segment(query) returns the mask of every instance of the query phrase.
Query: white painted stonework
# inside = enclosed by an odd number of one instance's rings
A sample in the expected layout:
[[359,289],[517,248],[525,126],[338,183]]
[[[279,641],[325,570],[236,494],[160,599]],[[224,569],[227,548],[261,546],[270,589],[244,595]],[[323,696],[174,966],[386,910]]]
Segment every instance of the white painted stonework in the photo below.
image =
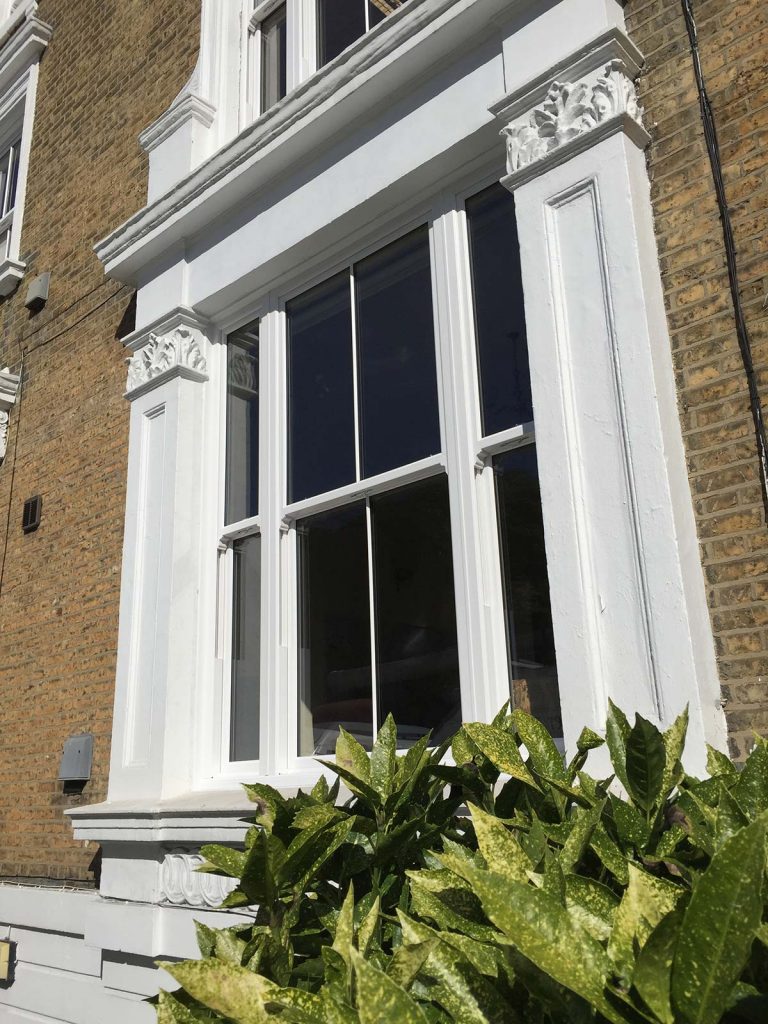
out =
[[17,399],[20,380],[18,375],[11,374],[7,367],[0,371],[0,463],[4,458],[6,454],[10,416],[10,412]]
[[[242,843],[248,806],[238,782],[264,780],[288,792],[311,784],[320,770],[297,750],[296,518],[306,509],[285,506],[285,301],[416,226],[430,224],[441,427],[441,453],[408,467],[404,481],[447,473],[452,526],[462,710],[465,719],[490,718],[509,695],[491,456],[521,440],[511,434],[480,436],[464,200],[500,179],[515,194],[547,553],[566,748],[572,748],[582,725],[602,726],[608,698],[664,724],[689,704],[691,720],[690,766],[699,768],[703,739],[723,747],[725,733],[680,430],[643,150],[649,139],[634,93],[643,58],[623,32],[622,4],[613,0],[411,0],[323,69],[315,70],[313,2],[290,0],[289,94],[264,114],[252,109],[238,71],[250,14],[237,0],[204,0],[200,62],[182,96],[141,138],[150,156],[149,203],[96,247],[108,274],[138,287],[136,332],[126,339],[131,420],[118,657],[109,795],[104,803],[70,812],[75,838],[103,844],[101,894],[75,895],[81,926],[51,917],[48,965],[19,966],[19,978],[45,976],[50,992],[89,991],[103,1014],[45,1002],[31,981],[0,994],[39,1020],[139,1022],[148,1018],[137,997],[158,982],[148,962],[157,955],[191,955],[191,917],[209,912],[227,885],[193,873],[204,842]],[[228,678],[233,539],[257,528],[262,536],[262,742],[259,762],[231,763],[228,757]],[[263,487],[258,516],[223,532],[226,335],[260,318],[259,380],[248,370],[243,382],[259,392]],[[27,928],[14,890],[0,888],[0,922]],[[347,500],[393,484],[385,475],[344,491]],[[65,946],[83,958],[77,968],[60,967]],[[42,892],[35,900],[56,907],[65,894]]]

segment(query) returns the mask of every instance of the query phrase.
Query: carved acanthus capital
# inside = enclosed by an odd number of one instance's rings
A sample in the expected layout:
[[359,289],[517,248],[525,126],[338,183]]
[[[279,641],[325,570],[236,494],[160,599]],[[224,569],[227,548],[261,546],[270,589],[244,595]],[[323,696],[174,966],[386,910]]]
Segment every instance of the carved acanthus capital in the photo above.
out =
[[542,159],[554,150],[591,131],[601,124],[625,115],[642,126],[642,111],[638,103],[634,84],[620,59],[615,59],[606,65],[602,72],[575,83],[555,81],[550,87],[543,103],[521,118],[504,127],[501,131],[507,142],[507,173],[512,174],[532,163]]
[[0,463],[4,459],[6,452],[7,446],[9,419],[9,415],[7,411],[0,409]]
[[0,463],[4,459],[7,448],[8,433],[10,417],[10,410],[16,401],[20,379],[19,375],[11,374],[7,367],[0,371]]
[[133,336],[128,343],[134,354],[127,358],[128,370],[126,392],[132,399],[137,392],[160,383],[162,379],[175,375],[197,380],[207,380],[207,362],[203,353],[206,343],[202,329],[187,317],[174,317],[172,321],[164,323],[138,336]]
[[212,874],[202,873],[197,870],[204,862],[204,858],[199,854],[181,850],[171,852],[165,855],[160,872],[160,883],[162,899],[175,905],[214,909],[219,907],[228,894],[236,887],[236,880]]

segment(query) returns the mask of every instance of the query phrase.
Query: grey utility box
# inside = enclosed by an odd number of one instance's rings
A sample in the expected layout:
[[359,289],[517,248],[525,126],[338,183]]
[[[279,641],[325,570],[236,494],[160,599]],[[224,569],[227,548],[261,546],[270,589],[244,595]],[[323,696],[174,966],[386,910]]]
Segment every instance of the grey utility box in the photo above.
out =
[[93,740],[92,733],[74,735],[65,741],[58,777],[60,781],[89,781],[91,774]]

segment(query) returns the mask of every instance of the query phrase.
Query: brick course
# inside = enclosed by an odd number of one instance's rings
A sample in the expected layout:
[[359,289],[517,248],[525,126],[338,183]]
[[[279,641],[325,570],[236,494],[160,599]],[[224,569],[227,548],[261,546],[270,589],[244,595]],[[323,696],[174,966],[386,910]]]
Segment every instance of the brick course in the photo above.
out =
[[[684,437],[732,751],[743,758],[755,730],[768,735],[768,542],[759,483],[759,463],[727,277],[721,224],[705,144],[688,38],[680,0],[628,0],[625,11],[629,33],[647,58],[639,89],[653,141],[647,153],[655,220]],[[768,264],[768,89],[764,81],[768,53],[768,7],[760,0],[692,0],[706,85],[715,116],[738,255],[740,288],[763,400],[768,405],[768,319],[766,315]]]
[[[118,337],[130,329],[132,292],[105,277],[91,246],[146,203],[147,161],[137,142],[138,134],[164,111],[193,71],[199,40],[199,0],[40,0],[38,16],[55,30],[41,63],[21,245],[28,275],[16,293],[0,305],[0,365],[23,370],[21,401],[12,412],[7,455],[0,476],[0,877],[68,880],[89,883],[96,846],[74,842],[64,809],[106,798],[114,682],[127,449],[128,407],[122,397],[125,381],[124,351]],[[66,793],[57,776],[64,739],[83,730],[94,733],[94,774],[81,793]],[[51,271],[50,297],[43,311],[33,316],[22,306],[28,280],[40,272]],[[25,536],[21,530],[22,501],[38,492],[44,501],[39,531]]]

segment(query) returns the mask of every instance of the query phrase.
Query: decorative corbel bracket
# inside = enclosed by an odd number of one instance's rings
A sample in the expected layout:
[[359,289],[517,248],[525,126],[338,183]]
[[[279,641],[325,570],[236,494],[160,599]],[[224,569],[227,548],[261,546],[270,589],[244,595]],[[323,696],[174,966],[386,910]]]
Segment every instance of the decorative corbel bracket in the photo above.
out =
[[15,404],[18,392],[20,377],[11,373],[7,367],[0,371],[0,462],[2,462],[6,454],[10,412],[11,407]]
[[205,862],[205,858],[198,853],[179,848],[166,854],[161,865],[160,877],[161,899],[174,905],[208,909],[218,908],[223,901],[236,886],[236,880],[206,873],[200,873],[197,869]]
[[169,315],[128,336],[123,342],[132,353],[127,359],[128,371],[125,397],[133,400],[176,376],[202,382],[208,379],[205,353],[208,342],[206,336],[206,324],[190,308],[178,307]]
[[493,106],[490,111],[505,124],[500,133],[506,139],[507,159],[507,176],[501,181],[507,188],[513,189],[607,137],[623,131],[642,149],[651,141],[642,123],[642,111],[638,103],[634,82],[641,69],[643,57],[627,37],[617,29],[611,29],[574,54]]

